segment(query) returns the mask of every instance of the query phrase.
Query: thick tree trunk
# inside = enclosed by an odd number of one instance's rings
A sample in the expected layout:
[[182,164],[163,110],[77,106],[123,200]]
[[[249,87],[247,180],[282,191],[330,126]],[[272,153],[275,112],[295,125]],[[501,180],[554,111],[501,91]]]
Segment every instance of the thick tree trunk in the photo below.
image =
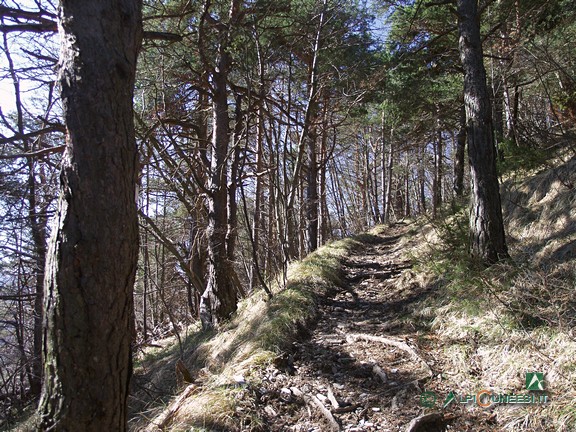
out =
[[131,371],[132,295],[138,252],[138,225],[135,199],[138,155],[134,135],[132,104],[137,55],[141,39],[141,0],[102,0],[97,2],[77,1],[61,2],[60,27],[62,41],[60,81],[67,132],[67,144],[61,177],[62,183],[56,218],[47,258],[45,281],[44,362],[44,386],[39,408],[39,429],[48,431],[126,431],[126,404]]
[[200,315],[203,327],[208,329],[221,321],[229,318],[232,313],[236,311],[238,301],[233,268],[228,259],[226,238],[228,230],[228,209],[227,166],[230,135],[230,119],[228,109],[228,75],[231,65],[231,58],[228,52],[230,39],[230,32],[238,16],[240,2],[236,0],[231,0],[228,23],[219,43],[215,69],[212,72],[212,95],[213,129],[211,145],[211,158],[208,200],[208,225],[207,229],[208,247],[208,277],[207,286],[201,298]]
[[459,32],[459,46],[461,59],[464,70],[464,96],[467,120],[467,141],[471,172],[471,179],[470,246],[472,255],[489,264],[508,256],[505,239],[498,180],[496,169],[496,151],[495,151],[490,100],[486,84],[486,75],[483,60],[477,0],[458,0]]
[[218,72],[214,72],[213,85],[214,89],[213,104],[213,127],[212,158],[208,202],[208,225],[207,229],[208,245],[208,276],[207,287],[202,297],[200,309],[200,315],[204,327],[208,328],[227,318],[236,310],[237,304],[236,290],[229,276],[230,268],[226,248],[226,239],[228,218],[227,213],[227,162],[229,142],[229,120],[227,94],[227,79],[226,72],[229,66],[230,58],[226,52],[222,52],[219,63]]

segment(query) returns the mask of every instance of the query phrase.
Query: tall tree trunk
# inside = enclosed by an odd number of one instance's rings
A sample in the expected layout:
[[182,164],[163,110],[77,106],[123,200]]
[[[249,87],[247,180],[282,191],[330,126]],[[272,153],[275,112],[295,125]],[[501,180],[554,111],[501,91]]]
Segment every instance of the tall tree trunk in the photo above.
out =
[[385,122],[385,116],[383,110],[381,117],[381,190],[382,198],[381,196],[382,213],[380,222],[385,223],[387,218],[386,215],[387,189],[387,178],[386,155],[386,145]]
[[208,225],[207,229],[208,247],[208,276],[207,287],[202,296],[200,308],[200,317],[204,328],[210,328],[219,322],[228,318],[237,308],[237,292],[235,284],[235,278],[231,277],[234,271],[228,260],[226,248],[226,236],[228,229],[228,220],[227,165],[230,135],[230,121],[228,109],[228,75],[231,64],[231,58],[228,52],[230,39],[230,30],[235,24],[239,11],[239,0],[232,0],[230,5],[229,18],[218,47],[216,66],[212,72],[212,91],[213,131],[211,145],[211,158],[208,200]]
[[419,148],[419,158],[420,162],[418,166],[418,187],[419,209],[421,214],[425,214],[427,209],[426,200],[425,190],[426,178],[425,161],[426,157],[426,150],[424,146]]
[[336,162],[332,159],[329,166],[329,173],[335,208],[340,229],[339,234],[340,237],[344,237],[347,233],[347,229],[345,213],[345,209],[343,193],[343,189],[344,188],[340,187],[339,178],[336,168]]
[[230,177],[228,181],[228,207],[227,211],[228,221],[228,225],[226,237],[226,246],[228,259],[231,263],[234,261],[236,245],[238,235],[237,230],[238,220],[237,209],[238,211],[237,194],[239,180],[239,167],[242,150],[240,143],[243,132],[244,126],[242,106],[242,95],[236,95],[235,122],[233,137],[233,155],[230,167]]
[[[392,207],[393,176],[394,162],[395,153],[394,150],[394,144],[393,140],[391,136],[389,148],[388,162],[386,170],[387,174],[386,185],[386,189],[384,207],[384,215],[383,217],[384,223],[388,223],[390,220],[390,215]],[[391,131],[391,135],[394,134]]]
[[60,82],[67,135],[56,221],[48,252],[45,279],[44,368],[43,391],[39,407],[39,429],[48,431],[126,431],[126,406],[131,368],[131,345],[133,322],[133,289],[138,253],[138,224],[135,194],[136,190],[138,151],[135,141],[132,104],[137,56],[141,40],[141,0],[102,0],[97,2],[75,1],[61,2],[60,14],[61,48]]
[[458,132],[456,138],[456,146],[454,154],[454,187],[453,185],[454,192],[457,198],[462,198],[464,194],[464,176],[466,137],[466,111],[463,103],[460,111],[459,126]]
[[329,157],[328,150],[328,129],[327,106],[326,102],[323,109],[323,120],[321,146],[320,150],[319,173],[319,221],[318,225],[319,229],[319,244],[322,245],[328,241],[329,237],[329,214],[327,202],[327,186],[326,182],[327,170],[327,161]]
[[[260,253],[260,245],[261,231],[263,231],[262,220],[263,188],[263,178],[262,174],[263,164],[263,152],[265,132],[264,127],[264,110],[265,86],[265,67],[259,42],[258,35],[255,39],[257,49],[259,80],[259,101],[256,121],[257,123],[256,127],[257,131],[255,154],[255,199],[253,216],[252,235],[252,245],[254,258],[250,270],[250,291],[256,287],[258,280]],[[268,223],[271,227],[271,218]]]
[[[317,141],[316,124],[308,128],[307,147],[307,157],[308,161],[307,172],[307,180],[305,198],[305,213],[306,235],[306,253],[310,253],[318,248],[318,209],[319,205],[318,188],[318,174],[317,145]],[[315,114],[312,121],[316,123],[317,119]],[[314,111],[317,112],[317,107],[313,107]]]
[[404,217],[410,217],[412,212],[411,211],[410,187],[411,182],[410,173],[410,162],[409,153],[407,152],[405,162],[404,197],[405,195],[404,204],[404,209],[403,211]]
[[433,203],[432,214],[433,218],[436,218],[442,202],[442,181],[443,175],[442,171],[443,167],[442,165],[443,159],[443,140],[441,131],[438,126],[437,134],[437,138],[434,144],[434,170],[432,190],[433,194]]
[[495,142],[496,148],[502,142],[504,135],[504,114],[503,110],[504,104],[504,80],[500,75],[494,78],[493,77],[492,88],[492,95],[493,99],[492,106],[492,115],[494,127]]
[[464,69],[464,96],[467,120],[467,141],[471,172],[471,179],[470,244],[471,253],[489,265],[508,256],[505,238],[496,165],[496,155],[492,125],[492,116],[484,66],[480,33],[480,21],[476,0],[457,0],[459,23],[459,45],[461,61]]

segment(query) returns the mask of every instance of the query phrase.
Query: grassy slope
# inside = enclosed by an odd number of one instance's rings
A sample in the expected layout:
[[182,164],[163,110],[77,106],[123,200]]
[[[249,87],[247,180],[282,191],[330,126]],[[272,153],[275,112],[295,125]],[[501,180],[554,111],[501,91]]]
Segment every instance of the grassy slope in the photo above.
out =
[[430,331],[444,347],[445,388],[452,389],[461,394],[470,394],[485,388],[501,393],[523,393],[525,372],[544,372],[550,404],[543,406],[499,406],[490,408],[497,430],[522,431],[576,431],[576,390],[574,386],[576,379],[576,301],[574,296],[576,275],[576,158],[566,161],[559,159],[554,162],[555,167],[517,176],[504,182],[502,199],[512,261],[485,269],[470,261],[463,247],[467,233],[465,211],[453,216],[438,224],[423,227],[421,234],[427,246],[419,251],[416,259],[426,263],[421,270],[435,272],[441,294],[436,305],[420,305],[420,319],[429,321]]
[[[463,211],[437,224],[423,224],[413,231],[408,252],[419,265],[401,283],[434,284],[439,294],[419,305],[405,319],[422,329],[422,337],[435,340],[443,350],[437,354],[442,370],[442,387],[465,395],[487,387],[498,393],[523,392],[524,372],[534,371],[544,372],[551,403],[545,406],[490,407],[498,429],[514,431],[576,431],[576,409],[573,402],[576,397],[576,343],[574,332],[576,321],[575,285],[576,195],[572,186],[576,183],[576,158],[569,161],[555,161],[557,167],[507,180],[504,185],[503,203],[513,261],[485,269],[470,261],[465,252],[466,228],[467,220]],[[315,317],[315,298],[341,283],[339,260],[359,244],[358,240],[348,239],[327,246],[291,267],[287,289],[277,293],[272,301],[265,301],[260,293],[244,301],[237,315],[224,332],[215,336],[194,334],[183,348],[185,363],[203,368],[192,372],[204,385],[190,388],[190,396],[179,402],[169,424],[168,430],[258,430],[260,424],[252,409],[256,371],[281,358],[283,353]],[[154,361],[144,362],[142,367],[165,379],[174,375],[173,363],[179,354],[173,349],[168,360],[163,350]],[[158,409],[147,414],[150,419]]]
[[[259,420],[250,413],[250,405],[253,398],[251,372],[256,368],[262,368],[274,361],[278,361],[293,342],[306,333],[306,329],[313,321],[316,314],[315,296],[324,294],[341,283],[340,259],[360,244],[356,239],[346,239],[328,244],[302,260],[290,266],[286,288],[275,293],[273,299],[267,300],[263,294],[258,292],[242,302],[236,316],[222,332],[216,335],[205,335],[203,342],[199,333],[191,335],[182,356],[185,363],[190,367],[197,367],[191,373],[200,380],[201,386],[190,388],[191,395],[172,407],[177,409],[165,428],[172,431],[217,430],[258,430]],[[149,371],[150,375],[160,375],[169,380],[174,380],[174,365],[178,354],[173,348],[169,356],[165,356],[166,351],[161,351],[141,364],[139,372]],[[147,417],[151,418],[160,413],[160,409],[148,411]],[[143,426],[143,421],[132,424],[132,429],[138,429]]]

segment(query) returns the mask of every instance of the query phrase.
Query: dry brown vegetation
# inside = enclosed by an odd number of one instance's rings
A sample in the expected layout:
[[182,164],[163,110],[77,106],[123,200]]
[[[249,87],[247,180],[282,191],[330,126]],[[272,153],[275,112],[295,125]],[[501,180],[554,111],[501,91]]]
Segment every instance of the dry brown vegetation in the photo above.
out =
[[[424,359],[431,365],[432,375],[418,378],[418,385],[435,391],[441,400],[450,390],[465,395],[486,388],[498,393],[523,393],[525,372],[536,371],[545,373],[548,404],[529,406],[492,406],[486,409],[473,405],[450,406],[444,410],[418,407],[415,388],[403,395],[412,415],[439,412],[448,420],[447,430],[532,431],[573,431],[576,427],[576,413],[573,402],[576,397],[576,342],[574,331],[576,316],[575,287],[576,195],[573,188],[576,181],[576,158],[566,152],[539,171],[509,179],[504,184],[503,200],[512,260],[487,269],[469,260],[462,245],[466,235],[466,218],[463,212],[437,223],[412,223],[395,248],[403,259],[410,259],[417,265],[393,280],[398,293],[422,290],[427,293],[396,315],[385,328],[393,330],[394,338],[407,336],[400,330],[409,328]],[[316,315],[319,298],[343,289],[341,261],[373,237],[366,235],[328,245],[292,267],[287,288],[268,301],[259,293],[245,300],[235,319],[219,335],[192,336],[180,355],[175,349],[170,358],[143,360],[137,373],[147,370],[174,383],[174,364],[180,356],[190,368],[196,382],[187,388],[185,397],[167,407],[150,404],[145,417],[140,410],[132,430],[144,427],[151,431],[160,429],[153,422],[165,421],[163,430],[272,430],[263,405],[257,406],[256,389],[270,370],[282,369],[289,353],[294,352],[293,342],[305,337]],[[382,424],[365,422],[364,430],[387,430]],[[386,416],[402,417],[387,408],[384,397],[380,402]],[[322,414],[310,405],[309,414],[322,424]],[[378,371],[390,374],[389,368],[383,363]],[[333,410],[326,400],[327,411]]]

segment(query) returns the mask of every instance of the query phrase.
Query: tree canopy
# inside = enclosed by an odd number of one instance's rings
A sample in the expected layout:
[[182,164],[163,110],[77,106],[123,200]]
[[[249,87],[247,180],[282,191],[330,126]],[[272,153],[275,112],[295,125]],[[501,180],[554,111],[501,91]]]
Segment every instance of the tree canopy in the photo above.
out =
[[[479,208],[476,165],[486,157],[465,157],[465,147],[482,122],[486,125],[484,150],[489,151],[490,202],[498,192],[498,178],[511,169],[531,169],[546,152],[572,139],[576,120],[576,54],[572,47],[576,32],[576,6],[569,0],[524,1],[498,0],[480,2],[477,17],[480,55],[474,69],[466,61],[462,46],[470,41],[463,27],[464,5],[477,6],[477,1],[241,0],[144,0],[142,7],[142,40],[133,81],[121,61],[113,66],[124,85],[117,93],[131,98],[132,122],[137,162],[129,171],[137,197],[118,196],[104,185],[109,175],[105,169],[89,170],[88,181],[106,197],[99,204],[136,202],[139,230],[137,267],[133,285],[129,271],[123,278],[129,282],[133,327],[128,337],[134,347],[200,319],[206,328],[216,328],[232,316],[240,298],[260,287],[271,297],[270,284],[285,282],[288,263],[305,256],[330,240],[358,233],[374,225],[416,216],[437,217],[471,197],[471,214]],[[0,337],[2,370],[0,384],[0,404],[7,404],[0,422],[10,422],[20,409],[40,395],[42,372],[42,334],[47,325],[45,300],[50,294],[54,250],[48,251],[48,239],[59,229],[48,221],[59,214],[58,194],[65,196],[71,160],[61,157],[74,139],[72,127],[96,133],[98,109],[78,123],[66,85],[77,79],[93,82],[104,79],[97,70],[84,79],[84,65],[71,70],[58,46],[66,46],[65,33],[56,31],[66,9],[52,0],[21,2],[2,0],[0,6],[2,96],[7,94],[0,111]],[[496,246],[497,252],[483,253],[494,241],[478,242],[487,231],[475,230],[471,220],[471,253],[489,264],[505,256],[505,245]],[[483,68],[484,120],[473,117],[469,76]],[[119,160],[90,146],[86,158],[112,168]],[[109,8],[122,16],[127,1],[109,1]],[[113,31],[112,15],[103,14],[104,32]],[[105,95],[91,89],[94,106]],[[118,216],[119,233],[131,231]],[[98,218],[96,209],[81,218]],[[86,48],[78,48],[83,62]],[[101,242],[96,232],[92,241]],[[499,213],[499,197],[494,212]]]

